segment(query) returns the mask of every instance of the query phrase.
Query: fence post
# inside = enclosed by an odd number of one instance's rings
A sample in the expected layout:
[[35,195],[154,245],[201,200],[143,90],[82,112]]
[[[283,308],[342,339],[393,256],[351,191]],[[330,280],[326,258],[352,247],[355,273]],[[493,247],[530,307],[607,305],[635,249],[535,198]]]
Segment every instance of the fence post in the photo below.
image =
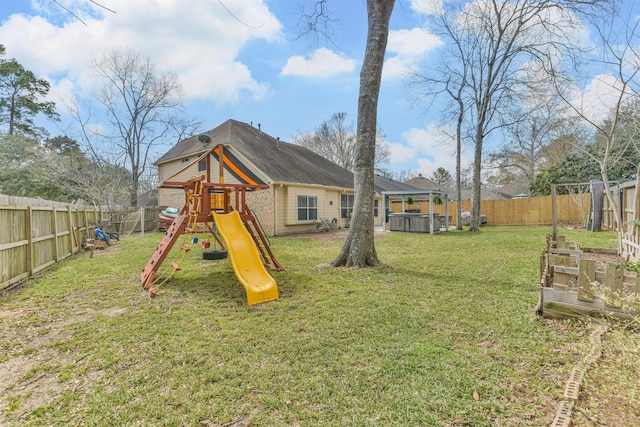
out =
[[141,231],[140,236],[144,236],[145,232],[146,221],[145,214],[145,210],[143,206],[141,207],[140,208],[140,213]]
[[605,277],[605,281],[606,287],[610,292],[611,296],[613,297],[613,301],[612,301],[606,305],[613,306],[617,306],[619,303],[619,301],[623,294],[623,280],[624,270],[620,268],[614,263],[608,263],[606,268]]
[[51,219],[52,223],[51,225],[53,237],[54,258],[56,263],[60,261],[59,252],[58,236],[57,223],[57,208],[54,206],[52,209]]
[[72,213],[71,204],[68,204],[67,209],[68,207],[68,220],[69,236],[70,250],[72,256],[75,252],[74,242],[75,238],[75,231],[73,225]]
[[594,302],[594,296],[592,286],[592,284],[595,280],[595,276],[596,264],[595,260],[580,259],[579,265],[578,282],[578,301]]
[[32,215],[31,206],[26,206],[26,212],[25,225],[27,236],[27,255],[26,253],[27,270],[29,274],[29,277],[33,276],[34,271],[33,264],[33,245],[32,222]]

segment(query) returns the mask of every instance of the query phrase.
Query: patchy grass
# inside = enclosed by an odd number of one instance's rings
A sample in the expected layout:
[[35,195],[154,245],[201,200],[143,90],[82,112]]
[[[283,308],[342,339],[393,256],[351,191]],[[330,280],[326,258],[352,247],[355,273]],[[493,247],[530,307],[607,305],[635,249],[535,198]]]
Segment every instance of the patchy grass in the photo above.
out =
[[640,376],[640,334],[626,331],[618,326],[604,336],[604,345],[603,354],[597,365],[589,370],[586,375],[574,419],[576,425],[585,426],[631,426],[638,425],[640,420],[640,407],[637,403],[640,398],[640,386],[637,381]]
[[[437,425],[448,426],[536,426],[550,424],[572,366],[589,349],[590,324],[545,321],[532,312],[538,298],[538,257],[549,227],[484,227],[479,233],[453,232],[434,235],[386,233],[375,242],[383,267],[374,269],[337,269],[323,266],[338,254],[342,242],[316,235],[271,238],[273,251],[287,270],[272,273],[278,282],[281,299],[250,308],[228,260],[204,261],[197,244],[183,263],[183,270],[162,287],[160,296],[150,300],[139,284],[139,273],[162,236],[157,234],[125,239],[93,257],[82,255],[63,262],[27,286],[0,297],[0,424],[27,425],[309,426],[314,425],[379,426]],[[570,239],[578,239],[583,246],[607,246],[613,235],[561,230]]]

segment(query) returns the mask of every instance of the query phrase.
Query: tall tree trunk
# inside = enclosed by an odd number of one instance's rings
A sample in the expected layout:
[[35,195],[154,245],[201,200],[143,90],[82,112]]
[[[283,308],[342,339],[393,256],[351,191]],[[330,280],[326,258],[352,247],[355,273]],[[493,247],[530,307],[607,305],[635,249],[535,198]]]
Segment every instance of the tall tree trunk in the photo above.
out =
[[456,132],[456,230],[463,230],[462,219],[462,197],[461,193],[462,189],[461,180],[461,161],[462,139],[462,127],[464,119],[464,104],[462,98],[462,84],[460,90],[456,99],[458,103],[459,110],[457,119]]
[[134,180],[133,179],[131,184],[132,186],[130,193],[130,199],[129,201],[130,207],[137,207],[137,200],[138,186],[138,182]]
[[482,158],[483,135],[479,125],[476,134],[473,173],[473,181],[472,185],[473,189],[473,193],[471,215],[469,231],[473,232],[478,231],[481,223],[481,180]]
[[367,0],[368,31],[365,54],[360,76],[360,88],[358,106],[357,135],[357,148],[354,171],[354,208],[349,231],[345,242],[338,257],[332,262],[332,266],[374,266],[379,264],[374,242],[374,219],[373,215],[375,151],[377,120],[377,109],[381,80],[382,70],[388,37],[389,23],[395,0]]

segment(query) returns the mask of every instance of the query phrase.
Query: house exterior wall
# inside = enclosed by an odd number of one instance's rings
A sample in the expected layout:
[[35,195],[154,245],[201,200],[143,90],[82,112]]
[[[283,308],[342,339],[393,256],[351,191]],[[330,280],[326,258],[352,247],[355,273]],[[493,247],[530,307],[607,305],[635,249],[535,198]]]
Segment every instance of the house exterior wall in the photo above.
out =
[[[340,223],[340,197],[341,191],[337,189],[329,189],[319,186],[309,186],[290,184],[281,186],[277,194],[278,200],[278,204],[277,208],[278,212],[278,234],[289,234],[309,232],[317,230],[317,225],[319,221],[326,219],[330,221],[334,218],[338,219],[338,224],[342,227],[346,226],[346,222]],[[317,220],[298,220],[298,196],[317,197]]]
[[[247,204],[254,211],[266,235],[283,235],[316,231],[318,222],[324,219],[330,221],[335,218],[340,228],[348,227],[348,219],[341,218],[341,194],[348,194],[353,195],[353,190],[322,186],[287,183],[273,183],[268,189],[247,193]],[[197,159],[196,154],[187,158],[175,160],[158,165],[158,172],[160,183],[170,178],[174,181],[186,181],[203,173],[198,171],[198,163],[189,164]],[[318,206],[318,220],[298,221],[298,196],[316,197]],[[160,206],[171,206],[181,208],[185,203],[184,191],[179,189],[159,188],[158,193],[158,202]],[[378,196],[378,215],[374,219],[374,225],[379,226],[383,224],[385,208],[383,198]],[[241,159],[249,167],[265,182],[271,182],[269,178],[243,158]],[[230,184],[238,184],[238,180],[229,173],[225,173],[224,182]],[[218,168],[218,162],[211,157],[211,176],[217,176]]]
[[[317,223],[325,219],[331,221],[335,218],[340,228],[348,227],[348,219],[341,218],[341,194],[348,194],[352,195],[353,191],[349,189],[327,188],[329,187],[290,184],[276,184],[275,195],[275,210],[276,233],[280,235],[310,232],[317,230]],[[318,221],[298,221],[298,196],[317,197],[318,207]],[[384,202],[382,197],[376,197],[379,206],[378,214],[374,219],[374,225],[382,226],[384,218]]]
[[[189,164],[197,159],[197,155],[177,159],[158,165],[158,178],[160,183],[171,178],[176,181],[181,180],[186,180],[197,173],[197,164],[189,165]],[[181,173],[176,177],[171,177],[188,166],[189,166],[186,170]]]
[[[175,160],[158,165],[158,177],[160,184],[170,178],[174,181],[186,181],[191,178],[198,175],[197,164],[193,164],[184,171],[180,172],[183,168],[189,166],[189,163],[197,159],[196,154],[185,158]],[[165,188],[158,188],[158,202],[159,206],[168,206],[180,208],[184,206],[186,202],[185,198],[184,191],[179,189]],[[177,174],[177,176],[172,176]]]

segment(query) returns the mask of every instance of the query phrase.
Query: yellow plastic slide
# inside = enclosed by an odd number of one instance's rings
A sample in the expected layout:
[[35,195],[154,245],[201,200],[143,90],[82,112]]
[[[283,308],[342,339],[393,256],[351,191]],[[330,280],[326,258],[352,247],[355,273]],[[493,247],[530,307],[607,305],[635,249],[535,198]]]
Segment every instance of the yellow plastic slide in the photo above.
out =
[[224,239],[233,268],[238,279],[245,288],[249,305],[261,303],[278,299],[279,295],[276,281],[267,271],[262,262],[259,252],[251,236],[245,227],[237,210],[227,214],[218,214],[213,212],[214,221],[219,233]]

